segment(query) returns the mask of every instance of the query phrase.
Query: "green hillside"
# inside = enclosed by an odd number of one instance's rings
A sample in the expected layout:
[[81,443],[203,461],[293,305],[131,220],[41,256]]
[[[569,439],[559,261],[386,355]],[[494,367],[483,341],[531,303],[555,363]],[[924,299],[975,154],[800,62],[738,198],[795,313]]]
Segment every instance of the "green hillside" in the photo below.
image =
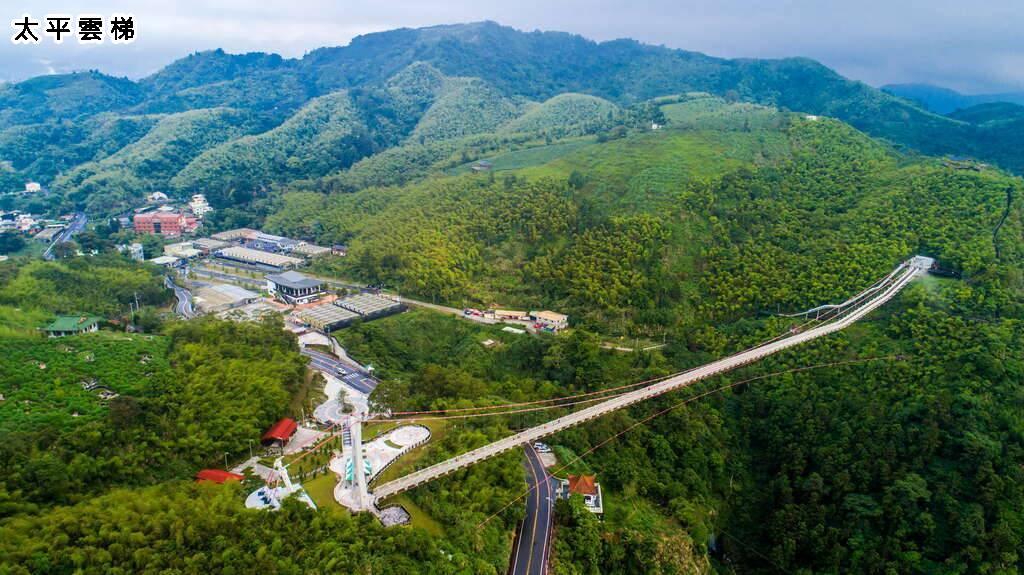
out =
[[179,169],[207,149],[233,139],[249,131],[254,123],[250,114],[226,108],[196,110],[164,116],[140,139],[122,148],[115,153],[96,162],[84,164],[54,182],[54,187],[66,190],[71,201],[84,202],[89,210],[103,213],[130,207],[138,202],[143,195],[155,191],[167,191],[168,181],[177,174]]
[[262,134],[245,136],[205,151],[193,160],[171,180],[171,185],[186,192],[190,191],[205,192],[213,205],[222,206],[243,201],[246,196],[272,183],[306,175],[322,175],[332,170],[347,166],[370,152],[364,128],[355,115],[349,95],[345,92],[338,92],[312,101],[278,127]]
[[605,124],[618,110],[617,106],[606,100],[582,94],[561,94],[529,109],[526,113],[501,127],[502,132],[543,132],[558,136],[570,135],[574,133],[588,133]]
[[421,142],[442,140],[495,131],[498,127],[520,114],[524,103],[507,98],[481,80],[473,78],[448,78],[437,99],[423,115],[410,137]]

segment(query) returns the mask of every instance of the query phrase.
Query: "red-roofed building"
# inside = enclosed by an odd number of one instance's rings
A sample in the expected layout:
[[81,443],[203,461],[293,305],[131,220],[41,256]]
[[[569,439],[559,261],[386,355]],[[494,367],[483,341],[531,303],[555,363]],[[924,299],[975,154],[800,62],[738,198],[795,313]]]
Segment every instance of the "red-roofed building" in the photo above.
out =
[[220,484],[222,484],[228,481],[241,481],[245,477],[242,475],[218,469],[205,469],[200,471],[196,475],[196,482],[208,481]]
[[603,505],[601,489],[595,475],[569,475],[567,480],[565,479],[561,480],[560,497],[567,499],[573,494],[578,494],[583,496],[585,506],[589,511],[599,514],[603,513]]
[[283,446],[296,431],[297,425],[295,421],[289,418],[283,418],[273,425],[262,437],[261,442],[265,445],[271,445],[275,444]]
[[198,226],[197,219],[178,212],[151,212],[135,215],[133,219],[133,225],[135,233],[143,233],[167,236],[179,236],[185,233],[193,233]]

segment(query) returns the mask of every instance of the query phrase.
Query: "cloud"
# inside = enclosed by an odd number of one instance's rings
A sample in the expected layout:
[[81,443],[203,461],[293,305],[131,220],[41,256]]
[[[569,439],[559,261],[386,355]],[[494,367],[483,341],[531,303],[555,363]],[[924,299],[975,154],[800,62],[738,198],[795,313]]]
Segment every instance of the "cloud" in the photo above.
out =
[[231,52],[268,51],[295,58],[316,47],[344,45],[357,35],[390,29],[490,19],[522,29],[564,30],[600,40],[630,37],[646,42],[727,57],[770,57],[803,56],[817,59],[848,76],[874,84],[894,82],[933,82],[969,92],[1024,89],[1024,46],[1016,28],[1024,18],[1024,3],[1019,0],[986,0],[983,6],[951,0],[861,0],[854,2],[835,0],[646,0],[542,0],[362,0],[358,3],[323,0],[134,0],[39,0],[9,3],[0,14],[0,20],[14,18],[25,12],[41,19],[47,13],[90,11],[106,15],[129,10],[136,16],[137,41],[129,46],[82,47],[71,41],[59,46],[16,46],[0,40],[0,78],[13,79],[54,71],[95,68],[114,74],[137,77],[152,73],[172,60],[197,50],[223,48]]

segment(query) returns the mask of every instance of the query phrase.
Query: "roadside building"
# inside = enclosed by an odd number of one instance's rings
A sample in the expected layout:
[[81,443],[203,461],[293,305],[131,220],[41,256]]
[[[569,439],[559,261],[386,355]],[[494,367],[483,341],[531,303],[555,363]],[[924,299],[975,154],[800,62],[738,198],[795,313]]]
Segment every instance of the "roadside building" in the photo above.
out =
[[152,193],[147,196],[147,202],[152,203],[163,203],[169,201],[169,197],[165,193],[157,191]]
[[569,475],[567,479],[560,479],[559,497],[566,499],[570,498],[572,494],[580,494],[583,498],[584,504],[588,511],[597,514],[603,514],[603,500],[600,484],[596,482],[596,476],[592,475]]
[[272,274],[265,276],[267,281],[267,292],[285,303],[293,305],[304,304],[314,301],[324,294],[323,282],[294,271],[290,271],[279,274]]
[[348,250],[347,245],[341,244],[334,244],[331,248],[332,255],[343,257],[347,256]]
[[297,425],[295,421],[289,418],[283,418],[273,425],[261,438],[261,443],[266,446],[274,445],[282,448],[294,434],[297,429]]
[[239,228],[216,233],[211,235],[211,238],[227,242],[239,242],[250,237],[254,236],[259,232],[256,230],[248,228]]
[[195,477],[197,482],[211,482],[219,484],[222,484],[229,481],[240,481],[244,479],[243,475],[238,474],[218,469],[203,469],[197,473]]
[[332,249],[308,243],[301,243],[292,248],[292,253],[304,256],[308,258],[315,258],[332,252]]
[[201,313],[217,313],[233,309],[256,302],[260,298],[259,294],[231,284],[215,284],[200,288],[194,292],[194,301],[197,308]]
[[102,318],[92,315],[64,315],[58,317],[50,324],[43,328],[47,333],[49,337],[60,337],[90,332],[94,332],[98,331],[99,324]]
[[203,252],[193,246],[193,242],[189,241],[168,244],[163,247],[163,254],[189,260],[203,255]]
[[221,249],[215,252],[216,257],[232,261],[263,266],[280,270],[296,267],[306,263],[303,259],[285,255],[272,253],[240,246],[232,246],[227,248]]
[[531,311],[528,318],[533,321],[541,329],[557,332],[568,327],[568,316],[560,313],[545,310],[543,311]]
[[406,310],[405,306],[399,302],[377,295],[369,293],[362,293],[345,297],[334,301],[333,304],[358,314],[367,320],[370,320],[391,315]]
[[492,170],[493,166],[492,162],[485,160],[480,160],[471,167],[474,172],[483,172]]
[[27,193],[39,193],[42,189],[41,184],[37,182],[26,182],[24,192]]
[[163,255],[151,259],[146,261],[153,264],[164,267],[176,267],[181,260],[175,256]]
[[292,314],[293,319],[302,324],[322,332],[327,333],[346,327],[361,316],[356,313],[331,303],[327,303],[299,310]]
[[190,217],[178,212],[168,212],[158,211],[145,213],[135,214],[133,218],[133,229],[137,233],[155,234],[170,237],[174,237],[194,232],[198,226],[198,222],[194,217]]
[[43,243],[52,243],[60,233],[64,230],[64,226],[61,224],[48,226],[34,236],[34,239]]

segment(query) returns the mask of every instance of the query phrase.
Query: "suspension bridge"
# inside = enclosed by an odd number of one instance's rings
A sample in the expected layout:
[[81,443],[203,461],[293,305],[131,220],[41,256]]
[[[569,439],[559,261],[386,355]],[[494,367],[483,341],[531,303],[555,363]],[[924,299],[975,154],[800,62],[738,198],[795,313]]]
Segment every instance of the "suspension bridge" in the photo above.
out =
[[916,277],[926,272],[934,262],[932,258],[916,256],[899,265],[887,276],[841,304],[818,307],[798,315],[816,314],[816,318],[781,335],[751,348],[631,391],[624,392],[579,410],[406,475],[402,477],[376,486],[372,492],[367,492],[364,485],[360,485],[361,492],[356,499],[365,510],[388,498],[476,463],[617,410],[691,385],[702,380],[757,361],[773,354],[846,328],[891,299]]

